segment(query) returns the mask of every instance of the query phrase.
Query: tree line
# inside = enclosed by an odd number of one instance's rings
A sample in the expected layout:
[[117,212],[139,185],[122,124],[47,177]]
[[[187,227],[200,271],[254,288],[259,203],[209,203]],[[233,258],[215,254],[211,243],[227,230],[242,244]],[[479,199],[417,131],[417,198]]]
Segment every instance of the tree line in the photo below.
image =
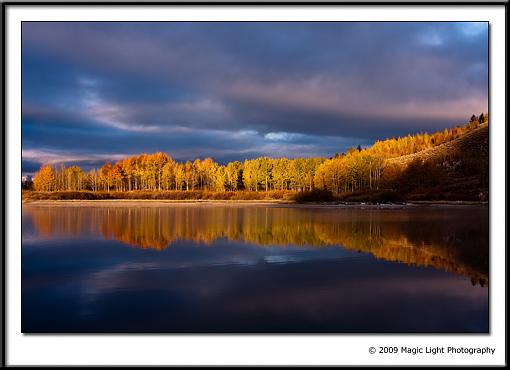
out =
[[209,158],[183,162],[177,162],[165,153],[159,152],[152,154],[144,154],[127,158],[114,163],[107,162],[100,168],[85,172],[78,166],[66,167],[62,165],[56,167],[49,165],[42,166],[35,176],[33,181],[34,189],[40,191],[76,191],[81,190],[104,191],[166,191],[170,190],[189,191],[201,190],[212,191],[238,191],[243,190],[254,191],[291,190],[295,191],[310,190],[314,188],[314,176],[318,165],[325,161],[325,158],[298,158],[294,159],[262,157],[241,162],[237,161],[231,162],[226,165],[221,165]]
[[78,166],[66,167],[63,163],[59,166],[43,165],[35,175],[33,181],[33,189],[39,191],[78,191],[83,190],[112,192],[141,191],[166,191],[170,190],[185,191],[201,190],[221,192],[286,190],[295,191],[304,191],[316,189],[324,189],[337,193],[381,189],[391,182],[390,177],[397,175],[386,164],[387,159],[415,153],[450,141],[488,121],[488,115],[483,113],[478,117],[474,115],[467,124],[429,134],[423,133],[378,141],[372,146],[368,148],[357,147],[329,158],[277,158],[261,157],[243,161],[235,161],[222,165],[209,158],[178,162],[165,153],[161,152],[131,156],[113,163],[106,161],[102,167],[85,172]]

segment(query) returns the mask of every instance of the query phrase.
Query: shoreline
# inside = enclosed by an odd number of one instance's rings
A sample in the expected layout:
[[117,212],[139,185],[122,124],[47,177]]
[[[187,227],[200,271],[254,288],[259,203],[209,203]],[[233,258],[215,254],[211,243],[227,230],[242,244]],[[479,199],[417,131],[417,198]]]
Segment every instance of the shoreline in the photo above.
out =
[[466,201],[412,201],[401,203],[379,203],[357,202],[320,202],[298,203],[293,201],[283,200],[180,200],[126,199],[108,200],[44,200],[22,201],[22,206],[54,206],[77,207],[94,207],[115,206],[119,207],[158,206],[227,206],[250,207],[277,207],[300,208],[327,208],[350,209],[403,209],[427,207],[455,207],[478,206],[488,206],[488,202]]

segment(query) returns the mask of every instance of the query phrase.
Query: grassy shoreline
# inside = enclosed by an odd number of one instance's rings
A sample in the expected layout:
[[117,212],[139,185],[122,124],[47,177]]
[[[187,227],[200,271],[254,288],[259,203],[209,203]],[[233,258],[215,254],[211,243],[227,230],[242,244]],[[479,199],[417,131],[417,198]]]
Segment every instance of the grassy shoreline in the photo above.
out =
[[390,203],[340,202],[336,201],[332,202],[315,202],[299,203],[294,201],[272,200],[153,200],[149,199],[139,200],[117,199],[115,200],[45,200],[23,201],[22,206],[47,206],[80,207],[101,207],[105,206],[126,207],[146,207],[175,206],[179,207],[186,206],[222,206],[245,207],[280,207],[303,208],[326,208],[349,209],[403,209],[429,207],[455,207],[478,206],[487,206],[488,202],[462,201],[422,201],[399,203]]
[[344,205],[357,204],[390,204],[481,204],[486,203],[487,197],[481,198],[474,193],[467,195],[436,192],[432,193],[403,194],[390,190],[380,190],[350,193],[334,194],[327,190],[316,190],[299,192],[274,190],[266,192],[241,191],[236,192],[188,191],[156,191],[108,192],[76,191],[60,191],[52,192],[22,191],[22,203],[27,203],[43,201],[50,202],[132,202],[152,202],[181,203],[205,203],[209,202],[232,203],[267,203],[290,204],[296,203],[301,204],[340,204]]

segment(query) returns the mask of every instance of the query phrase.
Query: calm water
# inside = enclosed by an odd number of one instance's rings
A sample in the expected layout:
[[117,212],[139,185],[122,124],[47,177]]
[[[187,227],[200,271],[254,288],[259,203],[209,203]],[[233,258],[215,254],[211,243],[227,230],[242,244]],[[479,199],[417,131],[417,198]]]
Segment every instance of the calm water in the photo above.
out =
[[295,332],[488,332],[488,207],[425,207],[387,210],[189,205],[130,207],[116,206],[83,207],[28,205],[23,207],[22,284],[22,331],[26,333],[39,332]]

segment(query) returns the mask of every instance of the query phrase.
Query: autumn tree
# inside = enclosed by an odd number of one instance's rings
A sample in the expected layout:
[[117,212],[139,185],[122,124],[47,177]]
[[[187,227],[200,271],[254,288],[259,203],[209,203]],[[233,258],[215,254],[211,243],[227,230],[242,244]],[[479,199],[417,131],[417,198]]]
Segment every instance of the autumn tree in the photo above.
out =
[[103,190],[105,190],[109,192],[112,185],[112,164],[109,162],[107,162],[101,167],[99,177],[101,185],[102,183]]
[[99,171],[96,169],[92,169],[87,173],[87,177],[90,188],[93,191],[98,191],[99,189],[100,184],[99,175]]
[[241,189],[242,185],[242,164],[238,161],[228,163],[225,169],[225,173],[226,187],[228,191],[235,191]]
[[262,157],[255,160],[258,162],[257,171],[257,177],[258,181],[266,192],[271,189],[272,181],[272,170],[273,164],[271,159],[267,157]]
[[124,184],[126,177],[122,166],[120,162],[118,162],[111,168],[110,173],[111,185],[113,185],[117,191],[125,191]]
[[56,176],[55,171],[53,167],[49,165],[43,165],[40,169],[35,175],[33,181],[35,191],[52,191],[56,190]]
[[257,163],[253,160],[245,160],[244,164],[243,165],[243,183],[247,190],[252,190],[254,191],[258,189],[257,172]]
[[291,180],[291,160],[284,158],[273,159],[272,177],[274,188],[280,190],[288,190],[290,186]]
[[185,171],[184,164],[180,163],[177,163],[174,168],[174,172],[175,190],[182,190],[183,185],[185,181]]
[[170,157],[169,159],[165,164],[162,169],[161,179],[163,188],[165,190],[167,190],[172,189],[175,183],[175,178],[176,164]]
[[226,190],[226,183],[225,168],[224,166],[220,166],[216,164],[216,165],[213,166],[211,171],[213,176],[212,175],[213,181],[213,190],[218,191],[222,192]]

